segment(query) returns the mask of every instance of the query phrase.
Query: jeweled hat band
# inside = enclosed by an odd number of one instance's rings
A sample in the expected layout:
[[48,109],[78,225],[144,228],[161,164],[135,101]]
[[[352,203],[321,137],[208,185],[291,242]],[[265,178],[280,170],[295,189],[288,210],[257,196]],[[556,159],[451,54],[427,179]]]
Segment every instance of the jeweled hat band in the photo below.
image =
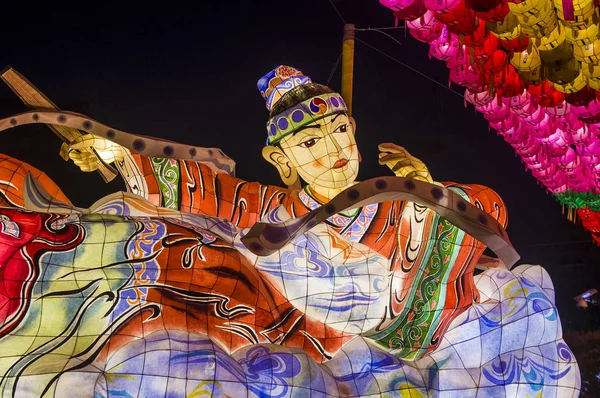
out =
[[340,95],[335,92],[330,94],[323,94],[316,96],[304,101],[289,109],[271,118],[267,123],[267,130],[268,136],[267,141],[267,145],[271,145],[276,143],[284,137],[294,132],[298,129],[332,114],[347,112],[346,104]]

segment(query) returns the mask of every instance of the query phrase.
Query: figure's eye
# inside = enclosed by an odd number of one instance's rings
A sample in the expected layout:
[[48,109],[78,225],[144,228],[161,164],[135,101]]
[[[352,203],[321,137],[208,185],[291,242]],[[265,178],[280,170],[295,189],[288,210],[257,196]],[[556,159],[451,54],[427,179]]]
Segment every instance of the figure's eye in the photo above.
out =
[[344,133],[347,132],[347,124],[343,124],[339,126],[338,126],[334,132],[340,132]]
[[311,139],[304,141],[298,145],[304,148],[309,148],[315,145],[319,138],[312,138]]

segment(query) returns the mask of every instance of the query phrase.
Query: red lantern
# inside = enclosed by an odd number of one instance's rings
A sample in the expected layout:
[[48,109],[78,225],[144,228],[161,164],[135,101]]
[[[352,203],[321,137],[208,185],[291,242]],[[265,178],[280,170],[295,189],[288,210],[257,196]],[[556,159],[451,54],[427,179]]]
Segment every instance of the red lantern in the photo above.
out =
[[596,91],[587,87],[585,87],[577,92],[565,95],[565,101],[570,104],[576,106],[587,106],[591,102],[596,99]]
[[492,55],[498,48],[498,44],[499,40],[497,39],[495,35],[488,35],[483,45],[475,49],[474,54],[475,58],[481,61],[485,61],[489,59]]
[[[494,75],[504,70],[508,62],[508,57],[505,51],[499,50],[495,50],[483,65],[482,69],[486,74],[490,74]],[[494,37],[492,34],[490,37]]]
[[483,11],[485,12],[475,10],[475,16],[485,21],[490,22],[497,22],[502,21],[509,12],[509,8],[507,3],[501,2],[500,4],[488,11]]
[[486,24],[480,21],[474,32],[469,35],[465,35],[463,38],[463,44],[468,47],[482,47],[488,35],[487,29],[486,28]]
[[536,97],[536,101],[542,106],[552,108],[557,106],[564,102],[565,95],[557,90],[547,81],[543,81],[543,82],[537,85],[531,85],[527,88],[528,92]]
[[525,51],[528,47],[529,41],[529,37],[522,34],[518,37],[514,39],[508,40],[500,40],[499,42],[502,48],[503,48],[509,52],[521,52]]
[[[507,65],[501,72],[496,74],[495,79],[495,86],[497,91],[499,95],[505,98],[519,96],[523,93],[525,86],[524,82],[520,79],[518,74],[516,70],[512,65]],[[499,51],[505,54],[502,50],[497,50]]]

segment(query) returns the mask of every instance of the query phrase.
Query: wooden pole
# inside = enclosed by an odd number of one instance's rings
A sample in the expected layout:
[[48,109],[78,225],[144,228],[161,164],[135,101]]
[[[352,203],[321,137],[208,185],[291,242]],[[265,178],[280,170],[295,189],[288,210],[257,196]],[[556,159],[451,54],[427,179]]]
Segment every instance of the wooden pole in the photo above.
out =
[[345,24],[344,27],[343,46],[342,53],[342,79],[341,94],[347,106],[349,115],[352,115],[352,104],[353,82],[354,56],[354,48],[355,26],[354,24]]

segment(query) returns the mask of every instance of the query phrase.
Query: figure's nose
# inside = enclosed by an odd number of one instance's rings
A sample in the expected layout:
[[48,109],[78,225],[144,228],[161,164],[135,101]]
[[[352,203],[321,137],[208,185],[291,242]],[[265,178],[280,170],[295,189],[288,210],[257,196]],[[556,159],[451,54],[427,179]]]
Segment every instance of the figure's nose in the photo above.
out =
[[342,152],[342,147],[334,136],[334,134],[327,134],[326,139],[328,154],[333,155],[337,155]]

